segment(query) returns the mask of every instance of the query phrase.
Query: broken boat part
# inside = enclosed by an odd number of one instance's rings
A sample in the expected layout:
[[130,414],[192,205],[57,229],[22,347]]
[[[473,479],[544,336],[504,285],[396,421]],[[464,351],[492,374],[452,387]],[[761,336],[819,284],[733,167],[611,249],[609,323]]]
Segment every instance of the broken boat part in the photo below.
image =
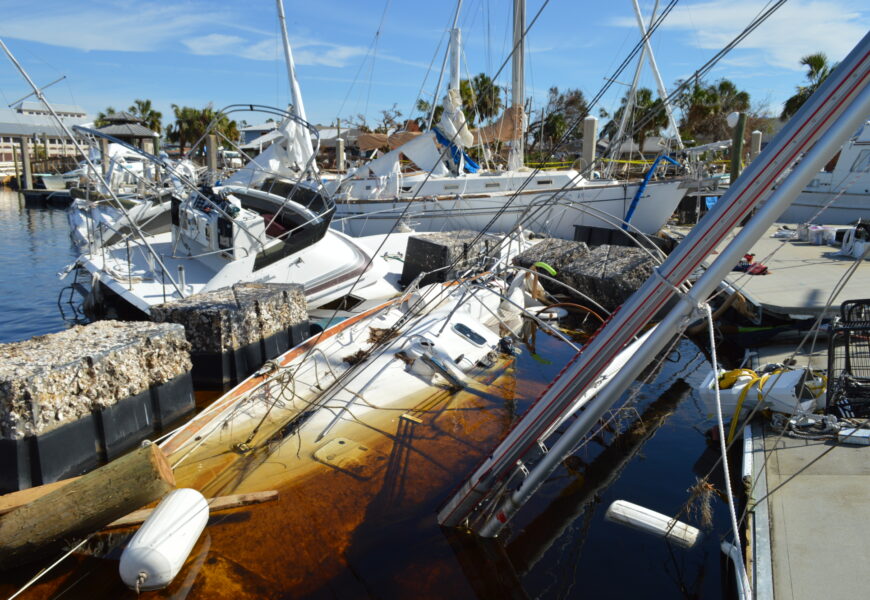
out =
[[692,548],[699,538],[701,534],[698,529],[668,516],[630,502],[622,500],[615,500],[606,511],[605,518],[609,521],[625,525],[656,536],[661,537],[683,548]]

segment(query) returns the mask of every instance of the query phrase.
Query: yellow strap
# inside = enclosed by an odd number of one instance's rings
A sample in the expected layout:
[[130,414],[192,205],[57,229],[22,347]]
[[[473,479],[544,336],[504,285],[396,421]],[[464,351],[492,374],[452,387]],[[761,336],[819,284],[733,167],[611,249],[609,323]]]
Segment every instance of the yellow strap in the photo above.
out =
[[[756,376],[750,381],[746,385],[739,395],[737,404],[733,415],[729,432],[726,442],[726,444],[730,444],[734,437],[738,421],[738,417],[741,411],[744,400],[750,389],[754,385],[758,382],[762,382],[764,378]],[[761,386],[759,385],[759,391]]]

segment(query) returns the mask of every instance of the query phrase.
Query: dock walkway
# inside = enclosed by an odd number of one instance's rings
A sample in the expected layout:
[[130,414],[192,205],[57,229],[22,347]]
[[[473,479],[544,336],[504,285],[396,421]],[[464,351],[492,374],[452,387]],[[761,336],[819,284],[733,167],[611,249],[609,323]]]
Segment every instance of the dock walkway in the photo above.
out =
[[[832,441],[807,440],[781,436],[757,420],[744,430],[744,476],[750,484],[750,517],[746,531],[753,548],[747,555],[756,600],[782,600],[849,599],[866,596],[870,587],[870,570],[866,564],[870,552],[870,446],[843,445]],[[790,357],[798,343],[798,333],[787,343],[759,348],[752,366],[780,362]],[[826,367],[826,343],[822,342],[813,349],[809,348],[795,356],[797,366]]]
[[[755,256],[755,261],[763,263],[769,270],[768,275],[749,275],[734,270],[724,282],[740,292],[747,300],[767,313],[783,317],[802,318],[819,315],[849,267],[855,264],[855,258],[834,256],[840,248],[824,245],[814,245],[810,243],[770,237],[780,226],[774,225],[750,250]],[[870,267],[861,265],[834,302],[835,311],[839,307],[840,301],[847,299],[870,298]],[[740,227],[717,246],[717,251],[723,249],[740,231]],[[678,235],[688,234],[688,228],[671,228]],[[708,258],[708,263],[715,259],[713,255]]]
[[770,495],[754,509],[753,582],[758,599],[794,600],[841,599],[865,597],[870,589],[870,570],[866,564],[870,552],[870,447],[839,444],[829,441],[817,441],[780,437],[770,430],[753,424],[752,451],[753,481],[762,483],[754,488],[752,496],[756,501]]

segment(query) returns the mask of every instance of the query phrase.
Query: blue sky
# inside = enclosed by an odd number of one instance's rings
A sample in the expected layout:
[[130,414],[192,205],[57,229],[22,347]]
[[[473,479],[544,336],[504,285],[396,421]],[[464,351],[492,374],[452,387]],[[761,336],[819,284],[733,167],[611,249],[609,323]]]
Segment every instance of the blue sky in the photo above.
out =
[[[289,97],[274,0],[183,0],[157,2],[118,0],[0,0],[0,35],[38,84],[45,84],[65,74],[68,78],[45,92],[52,102],[79,104],[94,114],[108,106],[125,110],[135,98],[150,98],[168,122],[172,103],[200,107],[212,102],[216,108],[233,103],[287,104]],[[371,120],[395,103],[405,116],[412,116],[416,97],[433,93],[454,3],[403,0],[285,0],[288,27],[309,120],[324,124],[364,112]],[[870,5],[858,1],[824,0],[791,0],[711,72],[710,79],[727,77],[749,92],[755,105],[766,105],[775,114],[804,76],[799,57],[820,50],[839,61],[870,28]],[[591,98],[639,38],[630,0],[602,1],[552,0],[528,35],[526,92],[539,104],[549,87],[578,88]],[[766,3],[756,0],[682,0],[653,37],[654,51],[666,85],[692,73],[752,19]],[[509,52],[511,0],[465,0],[460,22],[464,40],[463,69],[472,75],[482,71],[493,74]],[[0,63],[0,101],[7,105],[30,91],[5,57]],[[604,99],[603,106],[612,112],[625,88],[618,88]],[[544,0],[528,0],[528,18],[535,14]],[[640,78],[643,85],[655,87],[648,67]],[[650,15],[653,1],[640,0],[644,15]],[[509,67],[499,80],[509,82]]]

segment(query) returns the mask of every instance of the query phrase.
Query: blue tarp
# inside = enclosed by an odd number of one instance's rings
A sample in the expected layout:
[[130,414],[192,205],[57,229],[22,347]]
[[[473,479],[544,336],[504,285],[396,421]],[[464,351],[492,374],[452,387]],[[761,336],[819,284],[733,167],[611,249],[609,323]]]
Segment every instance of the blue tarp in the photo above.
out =
[[464,159],[464,170],[470,173],[474,173],[478,171],[480,167],[476,162],[469,157],[469,155],[462,150],[442,134],[439,129],[433,128],[437,141],[441,144],[448,147],[452,158],[455,164],[459,164],[460,157]]

